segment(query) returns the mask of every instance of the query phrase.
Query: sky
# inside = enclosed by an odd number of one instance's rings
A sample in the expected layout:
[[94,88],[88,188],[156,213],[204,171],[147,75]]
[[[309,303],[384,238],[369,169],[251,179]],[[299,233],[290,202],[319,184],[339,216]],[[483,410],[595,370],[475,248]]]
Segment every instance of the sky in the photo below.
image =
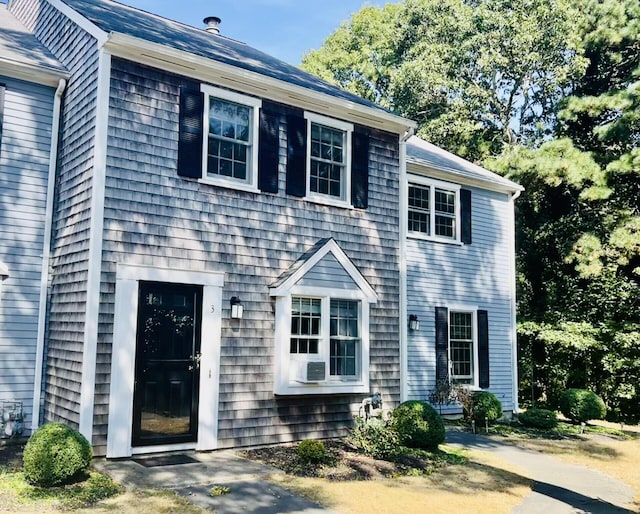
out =
[[217,16],[223,20],[220,26],[221,34],[234,39],[242,41],[255,48],[294,65],[298,65],[304,53],[312,49],[318,49],[326,38],[354,13],[365,5],[382,6],[391,0],[214,0],[119,0],[120,2],[152,13],[197,27],[204,27],[203,19],[208,16]]

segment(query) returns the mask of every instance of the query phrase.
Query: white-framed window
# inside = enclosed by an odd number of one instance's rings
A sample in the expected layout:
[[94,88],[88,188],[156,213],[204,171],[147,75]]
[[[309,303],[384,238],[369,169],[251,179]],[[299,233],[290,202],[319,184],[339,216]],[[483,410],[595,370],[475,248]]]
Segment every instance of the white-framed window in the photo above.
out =
[[452,242],[459,242],[461,233],[460,204],[460,186],[416,176],[411,176],[408,185],[408,201],[407,222],[408,234],[413,237]]
[[[300,383],[357,381],[361,376],[362,344],[360,336],[361,330],[361,301],[328,296],[315,297],[301,296],[291,296],[291,322],[289,340],[290,360],[293,364],[290,379]],[[318,375],[308,376],[307,363],[324,363],[324,378],[320,381]]]
[[216,185],[257,192],[259,117],[258,111],[262,103],[260,99],[207,85],[202,83],[201,89],[204,94],[204,116],[203,172],[202,181]]
[[473,386],[478,386],[478,352],[476,318],[476,311],[467,310],[452,310],[449,310],[449,346],[448,344],[449,358],[450,376],[453,381],[462,384],[467,384]]
[[[278,395],[369,393],[369,340],[370,306],[378,301],[377,294],[350,259],[333,239],[329,239],[311,255],[306,257],[295,270],[289,270],[270,287],[270,294],[275,300],[275,328],[274,393]],[[321,280],[325,266],[332,266],[334,281]],[[336,260],[342,270],[338,270]]]
[[344,207],[350,206],[351,190],[351,152],[353,125],[349,123],[344,122],[313,113],[305,112],[305,118],[307,122],[307,181],[306,190],[308,199],[322,203]]

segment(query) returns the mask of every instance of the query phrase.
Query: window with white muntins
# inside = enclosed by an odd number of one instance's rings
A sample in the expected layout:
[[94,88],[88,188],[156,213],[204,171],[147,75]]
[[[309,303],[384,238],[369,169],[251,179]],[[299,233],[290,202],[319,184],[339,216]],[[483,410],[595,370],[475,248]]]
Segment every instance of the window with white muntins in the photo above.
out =
[[[369,392],[369,331],[370,305],[377,302],[377,296],[375,292],[332,238],[325,243],[292,274],[286,273],[281,281],[277,281],[270,289],[271,296],[275,298],[275,368],[274,393],[284,395],[307,394],[340,394]],[[324,266],[329,266],[334,272],[331,283],[325,279]]]
[[351,195],[351,141],[354,125],[313,113],[305,112],[307,123],[307,198],[320,202],[341,206],[349,206]]
[[422,237],[430,239],[448,241],[460,241],[460,187],[455,185],[431,180],[413,176],[408,185],[408,233],[412,236]]
[[450,375],[455,382],[459,383],[475,385],[477,374],[475,370],[477,361],[476,357],[477,349],[475,331],[474,316],[474,312],[465,312],[451,310],[449,314],[449,353]]
[[203,181],[228,187],[257,189],[259,120],[258,113],[262,100],[237,93],[203,84],[200,88],[204,94],[204,112]]

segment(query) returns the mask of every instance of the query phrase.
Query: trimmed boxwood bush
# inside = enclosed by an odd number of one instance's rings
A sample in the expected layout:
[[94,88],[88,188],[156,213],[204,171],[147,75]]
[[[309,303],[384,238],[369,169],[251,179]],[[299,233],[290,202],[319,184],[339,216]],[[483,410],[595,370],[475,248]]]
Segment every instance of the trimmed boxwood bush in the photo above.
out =
[[302,462],[307,463],[315,464],[323,462],[326,458],[326,451],[324,443],[320,441],[308,439],[298,443],[297,452],[298,457]]
[[526,411],[518,414],[518,419],[524,426],[538,429],[547,430],[555,428],[558,422],[556,413],[549,410],[538,408],[530,408]]
[[70,482],[80,474],[88,469],[92,458],[92,449],[90,443],[80,433],[61,423],[51,423],[42,426],[32,434],[25,447],[23,458],[24,473],[27,481],[35,485],[46,487],[59,485]]
[[487,391],[474,392],[472,399],[472,419],[479,423],[484,423],[486,417],[489,423],[493,423],[502,417],[503,413],[501,402],[495,395]]
[[403,403],[391,412],[391,416],[395,428],[402,444],[409,447],[426,449],[431,450],[437,449],[438,445],[445,441],[445,431],[443,419],[429,403],[423,401],[411,400]]
[[601,398],[593,392],[587,390],[574,388],[572,389],[567,389],[562,395],[559,402],[560,409],[563,415],[569,419],[578,422],[585,422],[589,420],[604,419],[606,415],[606,406]]

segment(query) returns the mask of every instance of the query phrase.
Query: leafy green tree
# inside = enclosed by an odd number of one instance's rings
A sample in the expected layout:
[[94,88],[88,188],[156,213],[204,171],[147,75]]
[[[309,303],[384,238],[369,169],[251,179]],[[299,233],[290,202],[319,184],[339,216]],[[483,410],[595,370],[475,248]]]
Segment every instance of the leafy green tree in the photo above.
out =
[[327,38],[322,48],[307,54],[302,61],[303,68],[366,98],[390,108],[418,122],[420,135],[433,143],[474,160],[499,153],[503,144],[528,143],[545,137],[552,126],[557,105],[571,81],[583,72],[586,62],[581,56],[579,40],[574,30],[575,13],[569,3],[562,0],[406,0],[399,4],[364,8]]

